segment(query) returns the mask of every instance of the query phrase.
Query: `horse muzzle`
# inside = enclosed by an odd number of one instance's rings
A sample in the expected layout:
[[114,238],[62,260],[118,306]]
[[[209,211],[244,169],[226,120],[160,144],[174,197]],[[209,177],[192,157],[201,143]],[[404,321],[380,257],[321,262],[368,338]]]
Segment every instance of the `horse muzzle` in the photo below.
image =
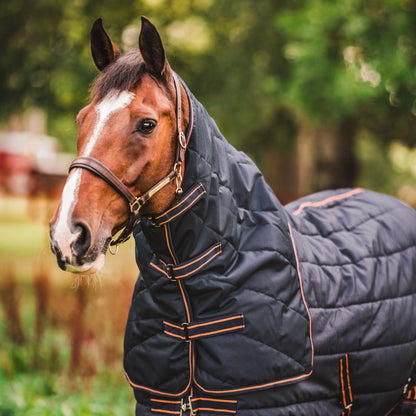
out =
[[103,267],[105,260],[105,254],[109,244],[110,238],[101,240],[102,242],[92,244],[91,230],[86,223],[78,222],[72,226],[62,230],[56,226],[56,222],[51,221],[50,228],[50,243],[52,252],[55,254],[58,265],[62,270],[73,273],[88,274],[95,274]]

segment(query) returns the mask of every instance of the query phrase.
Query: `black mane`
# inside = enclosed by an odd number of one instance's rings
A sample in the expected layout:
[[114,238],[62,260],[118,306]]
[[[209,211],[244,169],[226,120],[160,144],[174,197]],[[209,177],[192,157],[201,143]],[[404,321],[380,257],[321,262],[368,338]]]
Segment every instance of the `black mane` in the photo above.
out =
[[141,78],[145,71],[145,67],[139,51],[135,50],[127,53],[121,56],[115,61],[106,67],[97,78],[92,87],[92,96],[101,101],[111,90],[116,90],[121,91],[134,89],[140,84]]

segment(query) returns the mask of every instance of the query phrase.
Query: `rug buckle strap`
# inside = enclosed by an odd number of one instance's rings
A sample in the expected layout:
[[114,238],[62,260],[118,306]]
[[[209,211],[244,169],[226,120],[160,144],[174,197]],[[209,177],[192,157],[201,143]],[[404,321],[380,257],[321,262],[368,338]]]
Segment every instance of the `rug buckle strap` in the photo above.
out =
[[189,325],[189,323],[185,322],[180,325],[184,328],[183,329],[184,334],[185,342],[190,342],[189,333],[189,329],[188,331]]

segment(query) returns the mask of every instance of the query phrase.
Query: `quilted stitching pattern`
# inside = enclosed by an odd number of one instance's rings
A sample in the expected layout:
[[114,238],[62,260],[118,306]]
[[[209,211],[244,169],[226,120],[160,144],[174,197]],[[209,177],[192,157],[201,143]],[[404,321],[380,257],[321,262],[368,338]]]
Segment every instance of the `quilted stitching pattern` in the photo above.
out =
[[[187,191],[201,183],[206,192],[184,215],[175,217],[166,225],[172,241],[169,251],[160,241],[168,234],[164,228],[155,226],[152,218],[144,218],[135,233],[138,263],[142,276],[141,290],[135,294],[126,333],[125,351],[125,367],[131,380],[136,384],[143,385],[147,380],[142,368],[149,368],[149,362],[164,363],[166,367],[152,375],[152,384],[147,386],[164,394],[176,395],[186,384],[183,378],[180,386],[166,383],[166,379],[174,379],[176,370],[186,373],[188,346],[192,351],[193,384],[208,392],[225,392],[230,395],[235,391],[269,388],[275,384],[284,384],[306,377],[311,371],[312,355],[309,316],[302,298],[294,253],[289,235],[286,214],[255,165],[244,154],[233,149],[220,134],[215,124],[200,104],[191,97],[194,110],[194,127],[188,147],[183,187]],[[245,318],[245,326],[241,331],[195,340],[189,346],[179,339],[152,337],[152,332],[163,333],[163,320],[180,325],[187,321],[182,298],[186,298],[193,322],[200,322],[243,313]],[[181,288],[156,267],[149,267],[149,263],[159,264],[153,256],[159,257],[162,263],[178,265],[194,261],[211,247],[220,243],[223,251],[203,267],[188,276],[181,278]],[[173,350],[176,358],[166,365],[163,348]],[[160,342],[160,350],[151,349],[154,338]],[[239,359],[236,353],[237,349],[241,351]],[[175,258],[171,258],[170,251],[175,253]],[[179,344],[183,353],[176,349]]]
[[[189,395],[191,385],[194,394],[211,392],[216,397],[237,399],[237,416],[339,415],[343,411],[339,372],[339,359],[347,353],[354,401],[353,415],[384,415],[398,401],[416,355],[416,325],[411,325],[416,313],[416,213],[393,198],[365,191],[331,191],[313,195],[283,208],[273,194],[255,165],[242,153],[228,145],[202,106],[189,93],[194,109],[194,125],[187,152],[183,186],[186,191],[200,183],[207,192],[183,215],[176,216],[164,227],[156,227],[151,218],[145,218],[135,232],[137,259],[141,272],[133,299],[125,340],[125,367],[131,380],[145,383],[159,395]],[[187,320],[184,299],[193,323],[241,313],[245,316],[245,328],[240,332],[188,342],[163,334],[163,320],[180,325]],[[180,287],[149,265],[153,254],[166,264],[191,261],[219,242],[223,252],[192,275],[182,279]],[[311,369],[312,347],[309,337],[309,314],[302,299],[293,242],[296,247],[306,300],[310,308],[315,349],[314,372],[310,378],[305,378]],[[151,391],[136,388],[139,415],[149,415]],[[350,198],[339,197],[342,192],[349,192]],[[285,385],[285,381],[297,382],[295,386]]]

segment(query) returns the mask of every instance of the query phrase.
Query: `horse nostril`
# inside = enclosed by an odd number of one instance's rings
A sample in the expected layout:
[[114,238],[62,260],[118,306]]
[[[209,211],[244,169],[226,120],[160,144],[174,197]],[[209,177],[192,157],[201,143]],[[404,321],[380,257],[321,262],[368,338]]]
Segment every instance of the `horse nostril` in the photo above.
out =
[[89,248],[91,244],[91,233],[88,226],[85,224],[81,222],[77,223],[75,228],[78,233],[76,239],[72,242],[71,247],[73,254],[77,257],[85,255]]

